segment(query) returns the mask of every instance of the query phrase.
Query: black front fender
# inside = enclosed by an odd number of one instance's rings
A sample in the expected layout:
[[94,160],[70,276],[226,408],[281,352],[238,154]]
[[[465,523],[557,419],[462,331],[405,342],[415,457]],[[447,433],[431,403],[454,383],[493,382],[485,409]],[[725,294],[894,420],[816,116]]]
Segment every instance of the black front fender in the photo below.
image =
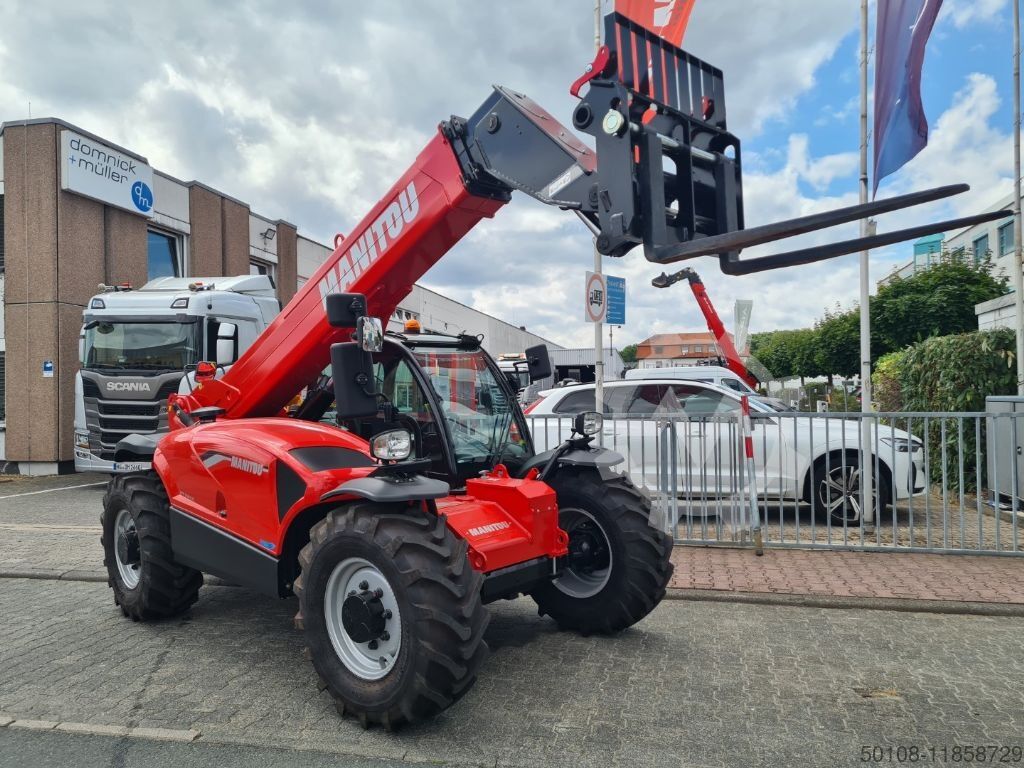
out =
[[[593,467],[599,469],[616,466],[626,461],[622,455],[612,450],[594,447],[583,449],[571,449],[557,459],[555,466]],[[523,464],[518,475],[523,478],[532,468],[543,469],[559,448],[556,448],[536,455]]]
[[354,495],[374,502],[385,503],[436,499],[448,496],[450,489],[448,483],[419,475],[403,476],[362,477],[348,481],[321,496],[320,501],[324,502],[341,496]]

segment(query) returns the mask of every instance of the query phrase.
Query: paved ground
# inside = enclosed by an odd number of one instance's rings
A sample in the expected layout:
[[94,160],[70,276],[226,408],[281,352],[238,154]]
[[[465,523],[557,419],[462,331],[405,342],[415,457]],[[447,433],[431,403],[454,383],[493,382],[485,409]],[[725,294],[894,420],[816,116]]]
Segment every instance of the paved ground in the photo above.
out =
[[1024,557],[970,556],[810,550],[766,550],[762,557],[755,556],[752,550],[720,547],[677,547],[674,552],[675,570],[671,586],[680,589],[715,590],[733,592],[938,601],[954,601],[1024,605]]
[[[339,720],[301,653],[302,637],[290,627],[295,602],[263,598],[235,588],[207,587],[189,616],[155,625],[132,624],[116,612],[105,584],[4,579],[0,601],[0,712],[16,719],[199,731],[198,741],[308,749],[398,760],[484,765],[850,765],[858,763],[861,745],[988,743],[1020,744],[1024,739],[1024,660],[1019,651],[1024,619],[857,611],[667,601],[638,627],[613,640],[560,634],[524,600],[496,605],[487,638],[494,651],[473,691],[458,705],[430,723],[392,735]],[[0,735],[0,764],[6,748]]]
[[[73,488],[96,480],[82,477],[0,483],[0,602],[0,765],[180,765],[391,764],[402,761],[481,765],[860,765],[861,746],[1000,744],[1024,743],[1024,658],[1019,650],[1024,618],[816,608],[670,600],[634,629],[613,640],[560,634],[525,599],[495,605],[487,639],[494,650],[474,690],[439,719],[392,736],[340,720],[301,654],[302,638],[290,625],[295,601],[270,600],[237,588],[208,586],[189,615],[154,625],[128,623],[115,609],[107,585],[80,579],[98,577],[100,486]],[[897,583],[917,599],[951,598],[942,590],[959,585],[958,599],[1021,603],[1024,561],[1011,558],[770,551],[761,559],[748,550],[678,548],[675,586],[700,590],[863,594],[895,594]],[[161,733],[160,729],[196,740],[190,744],[149,740]],[[51,579],[10,578],[20,568]],[[112,730],[113,736],[83,736],[82,730]]]

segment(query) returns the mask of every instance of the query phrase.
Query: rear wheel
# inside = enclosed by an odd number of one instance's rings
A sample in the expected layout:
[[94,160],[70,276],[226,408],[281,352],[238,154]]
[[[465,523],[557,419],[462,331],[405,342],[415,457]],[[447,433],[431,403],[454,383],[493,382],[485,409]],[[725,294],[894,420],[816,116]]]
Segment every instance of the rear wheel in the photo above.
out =
[[293,587],[301,606],[295,624],[306,633],[309,657],[340,713],[355,716],[366,726],[377,722],[389,729],[435,715],[455,702],[471,687],[488,651],[483,635],[489,616],[481,601],[482,576],[469,565],[467,543],[453,536],[443,519],[414,506],[390,505],[359,501],[332,511],[311,530],[311,539],[299,555],[301,572]]
[[531,593],[541,615],[550,615],[562,628],[588,633],[614,633],[635,624],[651,612],[664,596],[673,568],[671,563],[672,539],[653,525],[650,503],[626,476],[614,476],[605,481],[593,470],[576,471],[562,469],[550,482],[558,497],[560,525],[569,537],[569,552],[563,572],[556,580],[542,585]]
[[149,620],[172,616],[183,612],[197,600],[202,581],[201,572],[175,562],[170,537],[169,506],[163,484],[155,472],[114,475],[109,482],[101,517],[104,564],[107,569],[109,586],[113,589],[115,602],[125,615],[135,620]]

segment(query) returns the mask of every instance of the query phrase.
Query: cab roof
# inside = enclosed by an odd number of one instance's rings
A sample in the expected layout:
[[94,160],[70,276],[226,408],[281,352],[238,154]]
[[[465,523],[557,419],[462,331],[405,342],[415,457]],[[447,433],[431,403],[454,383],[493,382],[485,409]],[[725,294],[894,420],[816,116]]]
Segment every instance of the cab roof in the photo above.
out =
[[483,336],[464,334],[452,335],[429,330],[421,333],[401,333],[389,331],[386,335],[409,348],[425,347],[436,348],[445,348],[474,351],[480,348],[483,340]]

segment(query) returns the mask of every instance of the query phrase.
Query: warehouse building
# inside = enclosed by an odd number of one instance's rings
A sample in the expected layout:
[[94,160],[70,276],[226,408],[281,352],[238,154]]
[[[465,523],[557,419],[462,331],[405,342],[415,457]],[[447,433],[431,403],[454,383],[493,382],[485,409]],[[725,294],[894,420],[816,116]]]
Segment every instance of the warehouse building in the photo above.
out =
[[[78,346],[83,308],[101,283],[139,286],[156,277],[267,274],[274,280],[279,299],[285,304],[331,252],[330,248],[300,234],[293,223],[253,212],[248,204],[198,181],[182,181],[150,166],[145,156],[58,119],[46,118],[0,124],[0,348],[0,471],[40,474],[69,470],[73,459],[74,381],[78,365]],[[393,329],[415,316],[434,329],[487,334],[490,352],[519,351],[543,339],[418,286],[388,323]]]

